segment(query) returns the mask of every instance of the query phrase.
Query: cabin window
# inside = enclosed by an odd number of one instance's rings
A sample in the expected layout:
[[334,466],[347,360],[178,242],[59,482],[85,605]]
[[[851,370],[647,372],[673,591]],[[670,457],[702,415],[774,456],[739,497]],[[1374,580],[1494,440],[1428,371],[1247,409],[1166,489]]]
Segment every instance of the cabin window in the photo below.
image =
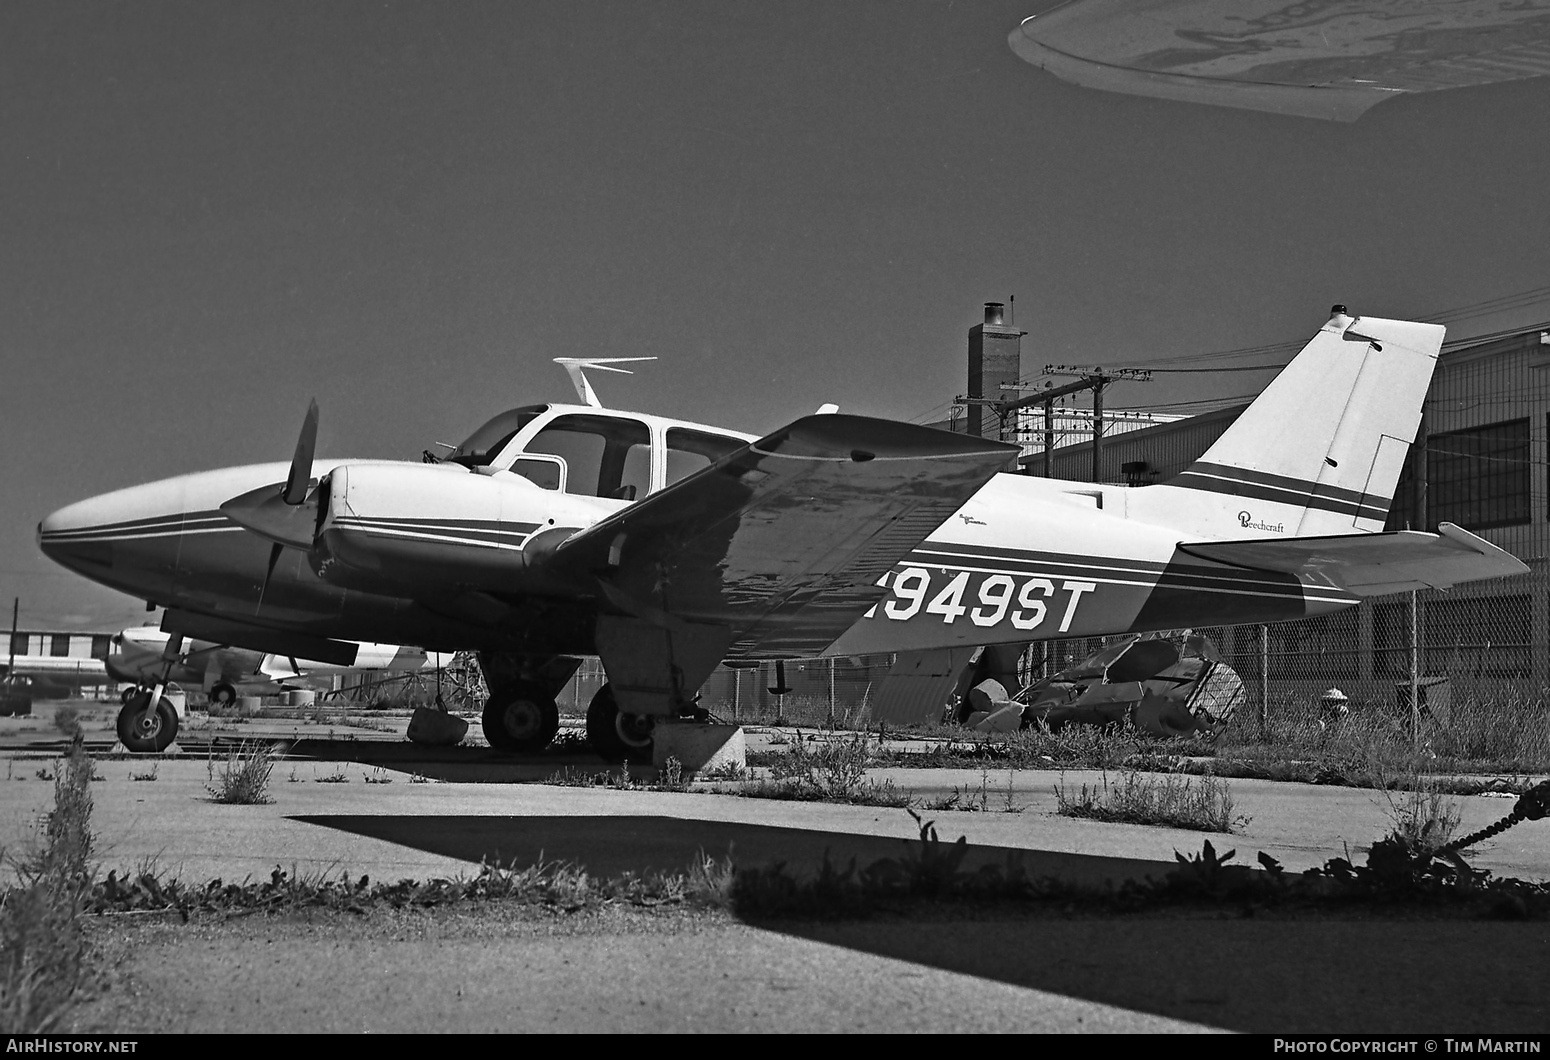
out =
[[741,440],[724,436],[679,428],[670,428],[666,433],[667,460],[665,485],[670,485],[708,466],[746,444]]
[[106,659],[111,650],[111,634],[93,634],[91,640],[90,656],[95,659]]
[[585,414],[559,416],[542,429],[525,447],[527,453],[557,455],[566,463],[565,493],[625,500],[644,496],[650,485],[650,435],[646,425],[633,419]]
[[562,466],[557,460],[520,457],[511,465],[511,471],[526,478],[543,489],[556,491],[562,489]]
[[50,655],[57,657],[67,657],[70,653],[70,638],[69,634],[53,634],[51,637],[51,646]]

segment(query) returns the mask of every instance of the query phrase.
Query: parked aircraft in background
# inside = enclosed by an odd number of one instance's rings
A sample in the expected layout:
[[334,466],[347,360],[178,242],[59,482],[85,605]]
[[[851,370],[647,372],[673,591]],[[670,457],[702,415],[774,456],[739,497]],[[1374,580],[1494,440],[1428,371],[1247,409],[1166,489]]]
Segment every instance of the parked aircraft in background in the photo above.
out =
[[103,660],[68,656],[16,655],[0,661],[0,680],[15,691],[19,700],[60,698],[79,693],[83,688],[113,684],[115,680],[107,674]]
[[[230,705],[239,693],[257,695],[293,688],[315,687],[342,675],[357,675],[365,672],[407,673],[451,664],[451,656],[399,645],[366,643],[357,645],[355,658],[351,666],[271,654],[202,640],[184,640],[169,670],[166,652],[171,635],[155,626],[126,629],[112,638],[112,648],[104,662],[105,671],[113,680],[149,690],[157,681],[167,681],[190,687],[201,687],[207,692],[212,705]],[[126,704],[137,689],[125,691]]]
[[354,663],[349,666],[281,656],[205,641],[185,641],[170,661],[166,653],[171,636],[156,626],[127,628],[111,638],[109,653],[103,659],[62,656],[17,655],[0,664],[0,679],[24,688],[29,699],[61,698],[91,687],[127,685],[121,696],[127,704],[134,695],[162,682],[205,690],[212,705],[230,705],[239,693],[261,695],[293,688],[319,687],[336,677],[368,673],[408,673],[451,664],[451,656],[392,644],[358,644]]
[[[1437,533],[1381,531],[1444,335],[1442,326],[1351,316],[1339,305],[1309,343],[1196,464],[1168,483],[1134,488],[1003,474],[1017,450],[997,441],[839,413],[807,416],[761,438],[704,425],[603,408],[583,382],[580,405],[532,404],[497,415],[441,460],[423,463],[315,459],[316,404],[309,411],[292,461],[185,475],[88,499],[50,514],[38,529],[44,552],[84,576],[167,607],[162,626],[175,634],[350,666],[360,650],[345,638],[478,651],[490,692],[483,731],[495,748],[536,751],[558,730],[557,694],[584,655],[599,655],[609,680],[589,705],[587,735],[606,757],[648,756],[657,720],[695,716],[694,695],[718,663],[931,649],[1301,618],[1336,611],[1365,596],[1519,573],[1527,567],[1483,539],[1446,523]],[[126,705],[119,721],[126,745],[154,748],[170,740],[177,719],[154,688]]]

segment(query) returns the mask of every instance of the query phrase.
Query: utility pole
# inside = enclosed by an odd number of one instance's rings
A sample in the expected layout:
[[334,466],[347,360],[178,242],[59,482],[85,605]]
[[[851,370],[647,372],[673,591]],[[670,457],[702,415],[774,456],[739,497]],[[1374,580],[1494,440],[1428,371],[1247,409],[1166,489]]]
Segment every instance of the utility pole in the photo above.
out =
[[1103,390],[1114,381],[1150,381],[1150,370],[1133,368],[1105,369],[1100,367],[1078,368],[1062,365],[1046,365],[1042,374],[1049,376],[1076,376],[1078,381],[1058,387],[1048,385],[1027,397],[1011,400],[986,398],[961,395],[955,400],[960,404],[990,407],[998,415],[1002,427],[1001,434],[1004,439],[1006,422],[1019,410],[1038,405],[1044,406],[1044,477],[1052,477],[1052,450],[1054,446],[1053,403],[1058,398],[1087,391],[1093,392],[1093,482],[1100,480],[1103,427]]

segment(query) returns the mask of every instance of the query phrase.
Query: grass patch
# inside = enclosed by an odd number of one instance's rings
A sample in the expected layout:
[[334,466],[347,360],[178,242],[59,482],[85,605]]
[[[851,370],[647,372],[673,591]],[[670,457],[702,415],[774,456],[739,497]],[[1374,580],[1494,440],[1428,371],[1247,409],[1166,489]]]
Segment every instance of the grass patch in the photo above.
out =
[[1155,825],[1203,831],[1229,833],[1240,830],[1249,823],[1249,817],[1236,814],[1228,785],[1214,776],[1184,777],[1173,775],[1146,775],[1127,769],[1116,783],[1111,784],[1106,771],[1099,784],[1091,786],[1084,784],[1075,793],[1060,783],[1054,789],[1059,815],[1110,822]]
[[323,908],[364,914],[374,907],[431,908],[460,903],[513,902],[569,913],[616,903],[650,907],[689,904],[724,907],[730,902],[734,872],[730,858],[715,859],[701,853],[684,872],[625,873],[612,877],[599,877],[572,863],[542,862],[521,869],[483,863],[473,876],[378,883],[365,876],[309,874],[275,868],[266,880],[229,883],[219,879],[192,888],[147,866],[124,874],[113,871],[92,889],[86,907],[99,914],[170,911],[187,921],[201,912],[229,917],[256,914],[284,914]]
[[1428,778],[1414,777],[1385,787],[1383,792],[1393,829],[1391,836],[1415,851],[1433,855],[1450,843],[1461,821],[1461,811],[1456,802]]
[[252,805],[272,803],[273,799],[268,792],[274,764],[273,758],[266,747],[251,746],[244,744],[233,750],[218,764],[213,756],[207,759],[207,790],[216,802],[231,804]]
[[[967,786],[961,787],[955,786],[951,793],[925,803],[923,808],[932,811],[954,811],[987,812],[991,810],[991,790],[988,779],[988,769],[981,769],[981,783],[977,787]],[[1006,789],[996,789],[997,807],[1001,812],[1014,813],[1021,812],[1023,808],[1017,806],[1015,800],[1015,781],[1013,772],[1008,771]]]
[[797,730],[788,750],[764,757],[771,775],[741,789],[738,793],[744,797],[806,801],[820,801],[903,808],[914,804],[913,793],[899,788],[891,781],[878,782],[864,776],[875,760],[869,734],[858,733],[848,737],[805,737]]
[[19,881],[0,898],[0,1028],[9,1033],[33,1034],[62,1030],[74,1006],[88,997],[100,981],[93,962],[93,951],[80,919],[94,887],[93,836],[90,830],[92,762],[78,740],[55,775],[54,806],[44,820],[40,846],[15,865]]
[[793,801],[825,802],[894,808],[909,808],[916,801],[914,793],[896,786],[892,780],[879,781],[867,780],[842,794],[831,793],[795,778],[780,780],[763,778],[732,793],[744,798],[771,799]]

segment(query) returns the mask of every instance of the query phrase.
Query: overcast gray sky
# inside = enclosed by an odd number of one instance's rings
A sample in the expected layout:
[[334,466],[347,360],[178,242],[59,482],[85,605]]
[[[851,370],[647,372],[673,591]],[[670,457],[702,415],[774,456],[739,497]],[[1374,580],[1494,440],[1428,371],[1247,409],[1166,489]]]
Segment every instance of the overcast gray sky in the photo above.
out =
[[[660,356],[635,376],[598,379],[608,403],[760,432],[835,400],[846,410],[907,419],[940,418],[965,381],[964,337],[984,301],[1016,296],[1026,363],[1135,363],[1307,338],[1337,300],[1366,315],[1423,316],[1550,283],[1550,82],[1540,80],[1397,99],[1349,125],[1124,96],[1073,87],[1015,58],[1006,34],[1048,0],[941,2],[296,2],[6,0],[0,7],[0,440],[3,444],[0,598],[22,597],[24,626],[110,627],[142,620],[140,605],[56,568],[35,550],[35,523],[51,509],[95,493],[190,470],[289,457],[309,397],[319,398],[321,453],[410,458],[510,405],[572,397],[555,355]],[[1128,406],[1182,400],[1184,382],[1221,397],[1251,391],[1267,376],[1175,377],[1111,397]],[[1456,325],[1454,335],[1550,318],[1543,303]]]

